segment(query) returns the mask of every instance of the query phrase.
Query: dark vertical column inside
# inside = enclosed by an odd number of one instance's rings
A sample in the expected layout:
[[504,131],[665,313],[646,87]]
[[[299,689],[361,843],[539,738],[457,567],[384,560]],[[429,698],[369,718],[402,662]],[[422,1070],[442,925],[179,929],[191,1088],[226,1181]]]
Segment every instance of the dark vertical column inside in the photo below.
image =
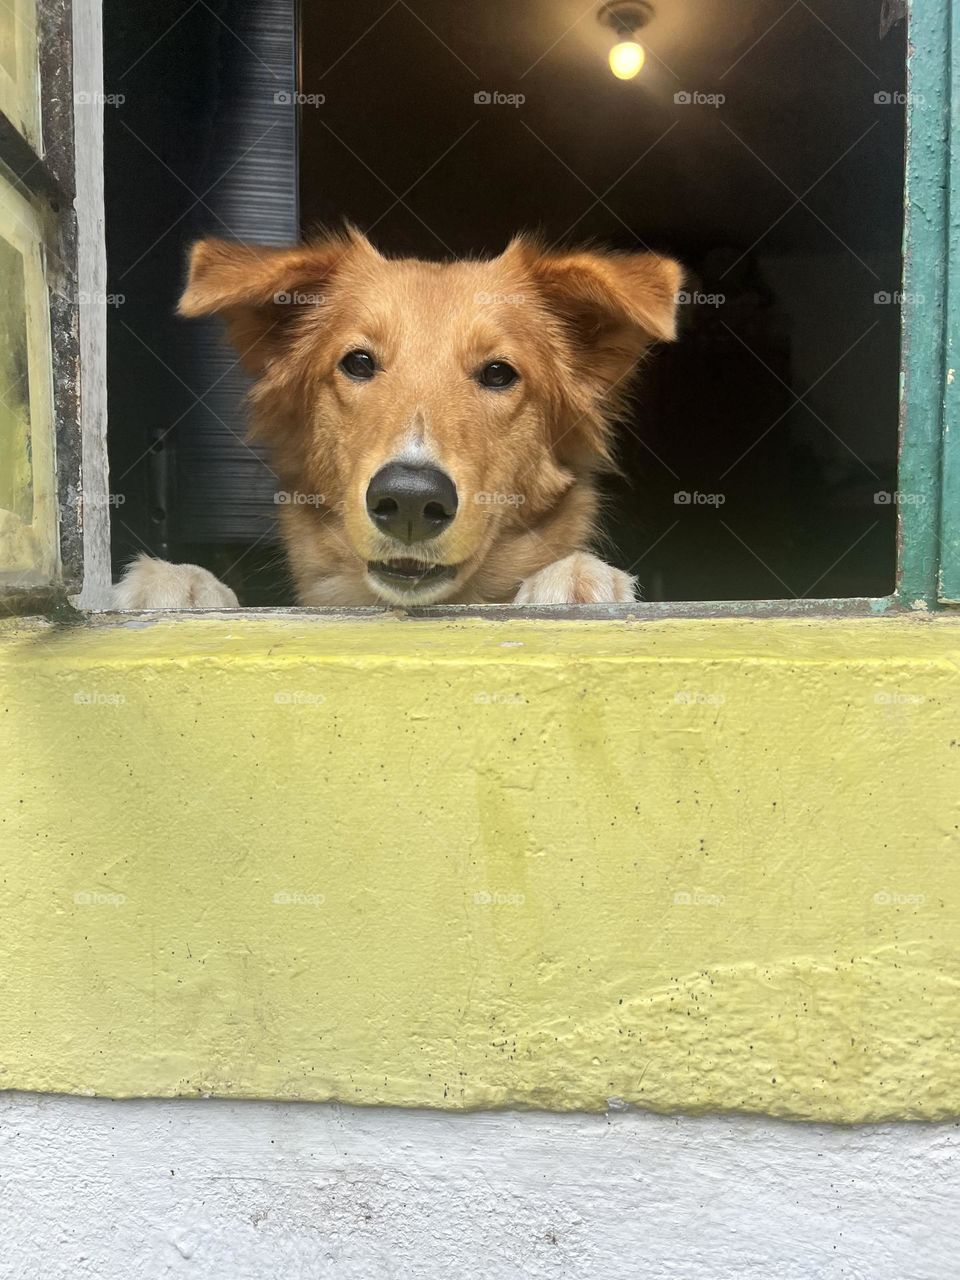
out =
[[298,227],[295,0],[262,0],[254,6],[238,0],[165,0],[140,7],[106,0],[104,17],[107,240],[111,301],[108,336],[109,438],[112,490],[123,498],[113,517],[113,551],[116,570],[139,551],[205,564],[232,582],[246,602],[286,598],[282,576],[264,568],[275,558],[274,479],[262,452],[246,443],[245,378],[215,321],[183,321],[174,316],[192,240],[214,234],[267,244],[295,241]]

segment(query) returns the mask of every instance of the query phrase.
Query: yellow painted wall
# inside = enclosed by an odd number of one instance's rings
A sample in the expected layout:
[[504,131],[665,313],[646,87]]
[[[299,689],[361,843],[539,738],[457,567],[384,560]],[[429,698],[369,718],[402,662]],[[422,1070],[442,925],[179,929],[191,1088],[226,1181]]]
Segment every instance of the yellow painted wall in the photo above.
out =
[[737,620],[587,623],[219,617],[53,628],[33,620],[0,630],[0,840],[0,970],[0,1087],[117,1094],[213,1094],[463,1107],[604,1108],[611,1096],[658,1109],[731,1108],[837,1121],[960,1114],[960,625],[947,619]]

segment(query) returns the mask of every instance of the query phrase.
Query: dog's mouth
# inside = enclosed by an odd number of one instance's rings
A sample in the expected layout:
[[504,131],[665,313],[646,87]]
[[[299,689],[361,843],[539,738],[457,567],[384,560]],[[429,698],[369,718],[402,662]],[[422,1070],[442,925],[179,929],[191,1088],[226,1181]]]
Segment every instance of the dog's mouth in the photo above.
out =
[[400,558],[384,561],[368,561],[368,572],[374,577],[394,587],[404,590],[414,590],[422,586],[433,585],[452,580],[457,575],[458,565],[429,564],[410,558]]

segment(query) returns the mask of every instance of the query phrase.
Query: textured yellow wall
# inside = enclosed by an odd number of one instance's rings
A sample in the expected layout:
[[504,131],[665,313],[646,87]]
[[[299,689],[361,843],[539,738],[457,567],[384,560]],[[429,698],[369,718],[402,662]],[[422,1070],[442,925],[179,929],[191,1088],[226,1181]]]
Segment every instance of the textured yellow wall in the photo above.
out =
[[960,625],[945,619],[729,620],[626,623],[343,621],[219,617],[53,629],[34,621],[0,629],[1,970],[0,1087],[129,1095],[197,1093],[466,1107],[603,1108],[611,1097],[663,1109],[732,1108],[838,1121],[960,1113]]

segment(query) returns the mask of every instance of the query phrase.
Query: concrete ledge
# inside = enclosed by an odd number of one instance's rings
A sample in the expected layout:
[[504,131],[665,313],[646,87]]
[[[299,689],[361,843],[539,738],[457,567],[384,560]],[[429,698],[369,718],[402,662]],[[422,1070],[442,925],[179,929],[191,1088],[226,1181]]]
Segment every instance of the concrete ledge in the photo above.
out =
[[661,1110],[731,1109],[833,1121],[960,1114],[960,1077],[955,1068],[960,1010],[960,625],[947,619],[734,619],[613,622],[343,620],[228,616],[120,620],[58,629],[33,620],[0,629],[2,878],[0,964],[9,978],[0,1015],[0,1086],[117,1095],[213,1094],[435,1106],[606,1109],[609,1098]]

